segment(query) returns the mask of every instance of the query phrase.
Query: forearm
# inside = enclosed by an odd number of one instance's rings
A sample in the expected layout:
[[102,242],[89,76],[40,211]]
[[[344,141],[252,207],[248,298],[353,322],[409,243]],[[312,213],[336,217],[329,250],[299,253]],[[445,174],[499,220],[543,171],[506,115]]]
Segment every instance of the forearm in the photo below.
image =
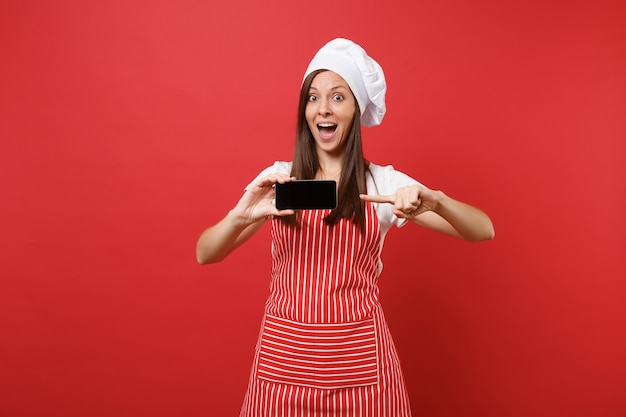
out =
[[481,210],[477,208],[449,197],[442,192],[438,190],[439,197],[434,212],[442,218],[457,232],[459,237],[465,240],[474,242],[493,239],[495,232],[492,222],[488,215]]
[[233,250],[239,246],[253,234],[263,223],[262,221],[253,223],[247,222],[235,214],[231,211],[220,222],[205,230],[198,239],[196,247],[196,255],[198,263],[203,264],[216,263],[226,258]]

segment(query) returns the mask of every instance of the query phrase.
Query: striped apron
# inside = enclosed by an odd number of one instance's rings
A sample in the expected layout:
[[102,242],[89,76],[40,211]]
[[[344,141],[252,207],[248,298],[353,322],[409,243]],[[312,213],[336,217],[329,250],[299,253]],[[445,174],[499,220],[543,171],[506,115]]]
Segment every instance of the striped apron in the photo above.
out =
[[379,303],[378,265],[381,248],[379,223],[373,205],[367,202],[364,234],[348,220],[343,219],[334,226],[326,226],[322,220],[329,212],[325,210],[307,210],[300,212],[301,229],[286,226],[276,219],[272,221],[272,276],[269,295],[249,383],[240,417],[315,417],[320,416],[365,417],[404,417],[412,415],[397,354]]

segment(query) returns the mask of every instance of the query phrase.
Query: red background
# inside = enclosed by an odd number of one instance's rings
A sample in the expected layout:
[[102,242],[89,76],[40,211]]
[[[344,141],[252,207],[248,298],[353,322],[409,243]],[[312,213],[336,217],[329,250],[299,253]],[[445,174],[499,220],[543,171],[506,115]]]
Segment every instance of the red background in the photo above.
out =
[[291,159],[297,97],[303,71],[318,47],[338,35],[360,42],[384,66],[388,80],[388,113],[382,126],[365,131],[365,156],[380,164],[392,164],[426,184],[487,210],[496,225],[496,240],[473,245],[413,227],[391,230],[383,255],[382,299],[403,363],[415,416],[626,416],[626,265],[625,261],[626,7],[619,1],[348,1],[321,4],[290,1],[3,1],[0,7],[1,66],[0,153],[0,416],[236,416],[244,394],[269,280],[269,232],[266,228],[221,264],[202,267],[195,264],[195,240],[205,227],[219,220],[234,205],[246,183],[275,159]]

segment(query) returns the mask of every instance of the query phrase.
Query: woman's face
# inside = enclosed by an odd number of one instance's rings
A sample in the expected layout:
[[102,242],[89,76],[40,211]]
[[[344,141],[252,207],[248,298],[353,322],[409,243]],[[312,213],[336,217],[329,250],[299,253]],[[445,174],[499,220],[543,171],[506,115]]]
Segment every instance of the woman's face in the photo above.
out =
[[308,99],[305,112],[305,116],[309,127],[316,142],[317,154],[324,153],[331,155],[341,155],[344,149],[345,141],[352,125],[352,121],[357,108],[356,101],[348,85],[342,77],[331,71],[324,71],[314,78],[308,93]]

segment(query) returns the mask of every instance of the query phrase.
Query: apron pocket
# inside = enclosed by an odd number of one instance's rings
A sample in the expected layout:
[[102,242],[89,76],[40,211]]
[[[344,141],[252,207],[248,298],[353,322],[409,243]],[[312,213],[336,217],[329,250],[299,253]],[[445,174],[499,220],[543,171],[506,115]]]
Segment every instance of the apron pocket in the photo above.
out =
[[337,389],[376,384],[378,380],[378,366],[375,328],[373,319],[358,322],[321,324],[300,323],[272,316],[266,315],[260,347],[257,370],[257,377],[265,381],[324,389]]

